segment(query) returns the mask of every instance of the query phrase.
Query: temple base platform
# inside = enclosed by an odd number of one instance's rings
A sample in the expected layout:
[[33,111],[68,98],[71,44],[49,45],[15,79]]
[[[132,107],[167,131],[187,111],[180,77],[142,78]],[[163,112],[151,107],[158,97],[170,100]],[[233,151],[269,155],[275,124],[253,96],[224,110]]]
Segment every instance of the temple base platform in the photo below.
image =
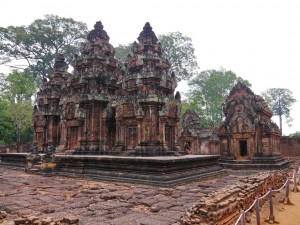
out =
[[249,169],[254,170],[275,170],[287,168],[289,167],[289,162],[285,160],[282,156],[268,156],[270,157],[264,156],[266,157],[253,157],[250,159],[237,160],[232,157],[221,157],[219,161],[220,165],[224,168],[226,169],[245,170]]
[[[160,186],[167,186],[176,185],[217,176],[224,175],[225,171],[218,163],[220,156],[216,155],[194,155],[176,156],[154,157],[129,157],[102,155],[54,155],[53,162],[57,166],[51,171],[52,175],[57,175],[73,177],[77,177],[107,181],[135,183]],[[9,154],[0,154],[1,159],[0,166],[10,166],[22,168],[26,166],[26,160],[27,153],[23,154],[15,155]]]

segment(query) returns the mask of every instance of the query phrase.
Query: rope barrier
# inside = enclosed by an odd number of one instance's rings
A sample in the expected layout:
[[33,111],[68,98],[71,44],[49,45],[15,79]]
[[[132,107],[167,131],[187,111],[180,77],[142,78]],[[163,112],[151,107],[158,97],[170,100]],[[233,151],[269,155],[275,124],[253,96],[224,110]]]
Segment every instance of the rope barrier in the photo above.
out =
[[251,206],[246,210],[245,209],[245,213],[249,212],[256,203],[257,200],[255,200]]
[[[289,198],[289,184],[290,180],[288,177],[283,185],[283,186],[278,189],[274,190],[270,189],[266,194],[260,197],[256,197],[256,198],[250,207],[246,210],[241,210],[240,216],[238,218],[235,224],[236,225],[240,224],[243,225],[245,224],[245,214],[249,212],[255,205],[256,207],[256,215],[257,225],[260,225],[260,220],[259,205],[259,201],[268,196],[269,198],[270,210],[270,214],[268,218],[270,223],[275,221],[275,218],[273,214],[273,210],[272,193],[281,191],[285,186],[286,188],[286,194],[283,200],[279,201],[283,203],[286,198],[287,200],[287,204],[291,204]],[[297,188],[296,175],[296,171],[295,169],[293,175],[294,189],[299,189]],[[298,173],[299,179],[298,184],[300,181],[300,168],[299,166]]]
[[289,183],[289,179],[287,179],[283,186],[280,188],[275,190],[271,190],[274,192],[278,192],[281,191],[286,185],[288,181]]
[[261,200],[267,196],[268,196],[269,192],[269,190],[266,194],[260,197],[259,196],[259,200]]
[[240,214],[240,215],[235,224],[236,225],[238,225],[240,221],[241,217],[242,219],[243,214]]

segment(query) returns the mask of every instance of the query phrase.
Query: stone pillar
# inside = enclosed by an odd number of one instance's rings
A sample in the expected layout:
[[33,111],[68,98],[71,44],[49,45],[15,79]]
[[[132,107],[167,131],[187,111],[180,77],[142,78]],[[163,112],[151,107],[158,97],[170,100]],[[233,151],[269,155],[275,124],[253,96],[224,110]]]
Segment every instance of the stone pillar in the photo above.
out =
[[89,129],[90,133],[89,137],[90,141],[90,147],[89,147],[91,151],[95,151],[98,150],[99,144],[98,146],[99,138],[99,110],[100,106],[99,106],[98,102],[91,102],[90,105],[90,113],[89,111],[90,117],[90,125],[88,129]]
[[167,117],[160,117],[160,129],[159,127],[160,131],[160,141],[165,144],[166,143],[165,136],[165,127],[167,119]]
[[137,132],[138,138],[137,143],[139,144],[143,139],[143,117],[138,117],[136,118],[138,123],[137,128]]
[[53,117],[54,116],[49,116],[48,120],[47,131],[47,144],[49,145],[53,145],[53,135],[54,129],[53,122],[54,124]]

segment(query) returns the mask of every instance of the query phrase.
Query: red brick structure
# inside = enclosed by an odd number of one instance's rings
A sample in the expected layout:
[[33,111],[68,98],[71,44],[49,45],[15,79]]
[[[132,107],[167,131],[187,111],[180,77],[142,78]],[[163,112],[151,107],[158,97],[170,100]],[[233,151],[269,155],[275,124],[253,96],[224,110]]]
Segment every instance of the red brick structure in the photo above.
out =
[[[231,91],[224,104],[223,111],[226,118],[220,127],[219,131],[220,145],[220,149],[222,157],[220,162],[229,167],[233,165],[237,168],[241,167],[246,168],[250,168],[252,165],[255,169],[263,167],[267,169],[279,168],[288,166],[288,162],[285,162],[281,156],[280,149],[280,141],[281,133],[277,125],[271,121],[272,113],[268,106],[262,97],[253,93],[250,88],[239,82],[238,82]],[[243,161],[242,163],[238,161]]]
[[37,104],[34,109],[33,120],[34,138],[39,148],[49,145],[56,147],[56,152],[71,154],[96,154],[110,151],[117,153],[131,151],[163,151],[176,150],[181,101],[179,92],[174,97],[174,90],[177,85],[174,73],[169,72],[170,64],[163,56],[163,51],[149,23],[147,23],[138,38],[139,43],[134,42],[132,49],[133,55],[128,55],[126,62],[126,72],[122,75],[121,66],[116,58],[114,58],[115,50],[109,42],[109,38],[101,22],[97,22],[87,37],[87,41],[81,45],[80,56],[76,55],[73,63],[74,69],[73,75],[67,72],[68,67],[64,60],[63,55],[59,55],[54,66],[54,71],[49,76],[49,81],[45,80],[37,96]]
[[281,152],[283,157],[288,158],[300,157],[300,137],[296,137],[282,136],[280,142],[280,146]]
[[191,154],[208,155],[216,154],[220,154],[219,147],[218,128],[214,128],[213,123],[210,128],[201,128],[201,122],[200,118],[194,110],[189,109],[182,115],[182,126],[180,131],[179,140],[181,149],[185,150],[185,148],[189,147],[191,151]]
[[254,156],[271,156],[280,155],[280,139],[281,133],[277,125],[271,121],[272,113],[262,97],[253,93],[251,89],[239,82],[231,91],[225,102],[223,110],[226,118],[220,128],[220,142],[221,152],[223,156],[232,156],[236,159],[251,158]]
[[180,117],[180,112],[181,105],[180,94],[177,92],[174,98],[174,91],[177,85],[174,73],[169,72],[170,66],[169,62],[163,57],[163,50],[158,40],[149,23],[146,23],[138,38],[138,43],[134,42],[132,47],[133,55],[128,55],[125,63],[126,69],[126,74],[118,81],[120,89],[117,94],[117,99],[111,103],[116,112],[116,127],[117,129],[116,138],[118,142],[118,147],[122,146],[127,150],[148,151],[149,148],[155,151],[160,150],[176,150],[176,140],[178,136],[178,124]]

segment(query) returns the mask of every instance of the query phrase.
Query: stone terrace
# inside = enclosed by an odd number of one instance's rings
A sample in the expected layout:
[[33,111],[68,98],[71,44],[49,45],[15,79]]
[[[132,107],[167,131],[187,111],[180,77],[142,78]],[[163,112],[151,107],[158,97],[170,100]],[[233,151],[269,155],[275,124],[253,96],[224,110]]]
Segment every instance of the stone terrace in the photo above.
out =
[[180,220],[191,207],[202,199],[207,197],[212,193],[233,185],[241,186],[243,178],[259,172],[249,171],[245,172],[231,171],[230,174],[218,178],[202,181],[194,182],[183,185],[165,188],[143,185],[120,183],[110,183],[92,180],[88,180],[76,178],[58,177],[47,177],[36,175],[27,174],[22,171],[9,169],[0,167],[0,211],[5,211],[7,214],[6,218],[2,219],[3,224],[14,224],[13,220],[21,216],[26,215],[35,216],[41,219],[51,217],[57,220],[61,220],[65,217],[70,218],[79,218],[79,224],[119,225],[152,224],[159,225],[174,224],[180,224]]

